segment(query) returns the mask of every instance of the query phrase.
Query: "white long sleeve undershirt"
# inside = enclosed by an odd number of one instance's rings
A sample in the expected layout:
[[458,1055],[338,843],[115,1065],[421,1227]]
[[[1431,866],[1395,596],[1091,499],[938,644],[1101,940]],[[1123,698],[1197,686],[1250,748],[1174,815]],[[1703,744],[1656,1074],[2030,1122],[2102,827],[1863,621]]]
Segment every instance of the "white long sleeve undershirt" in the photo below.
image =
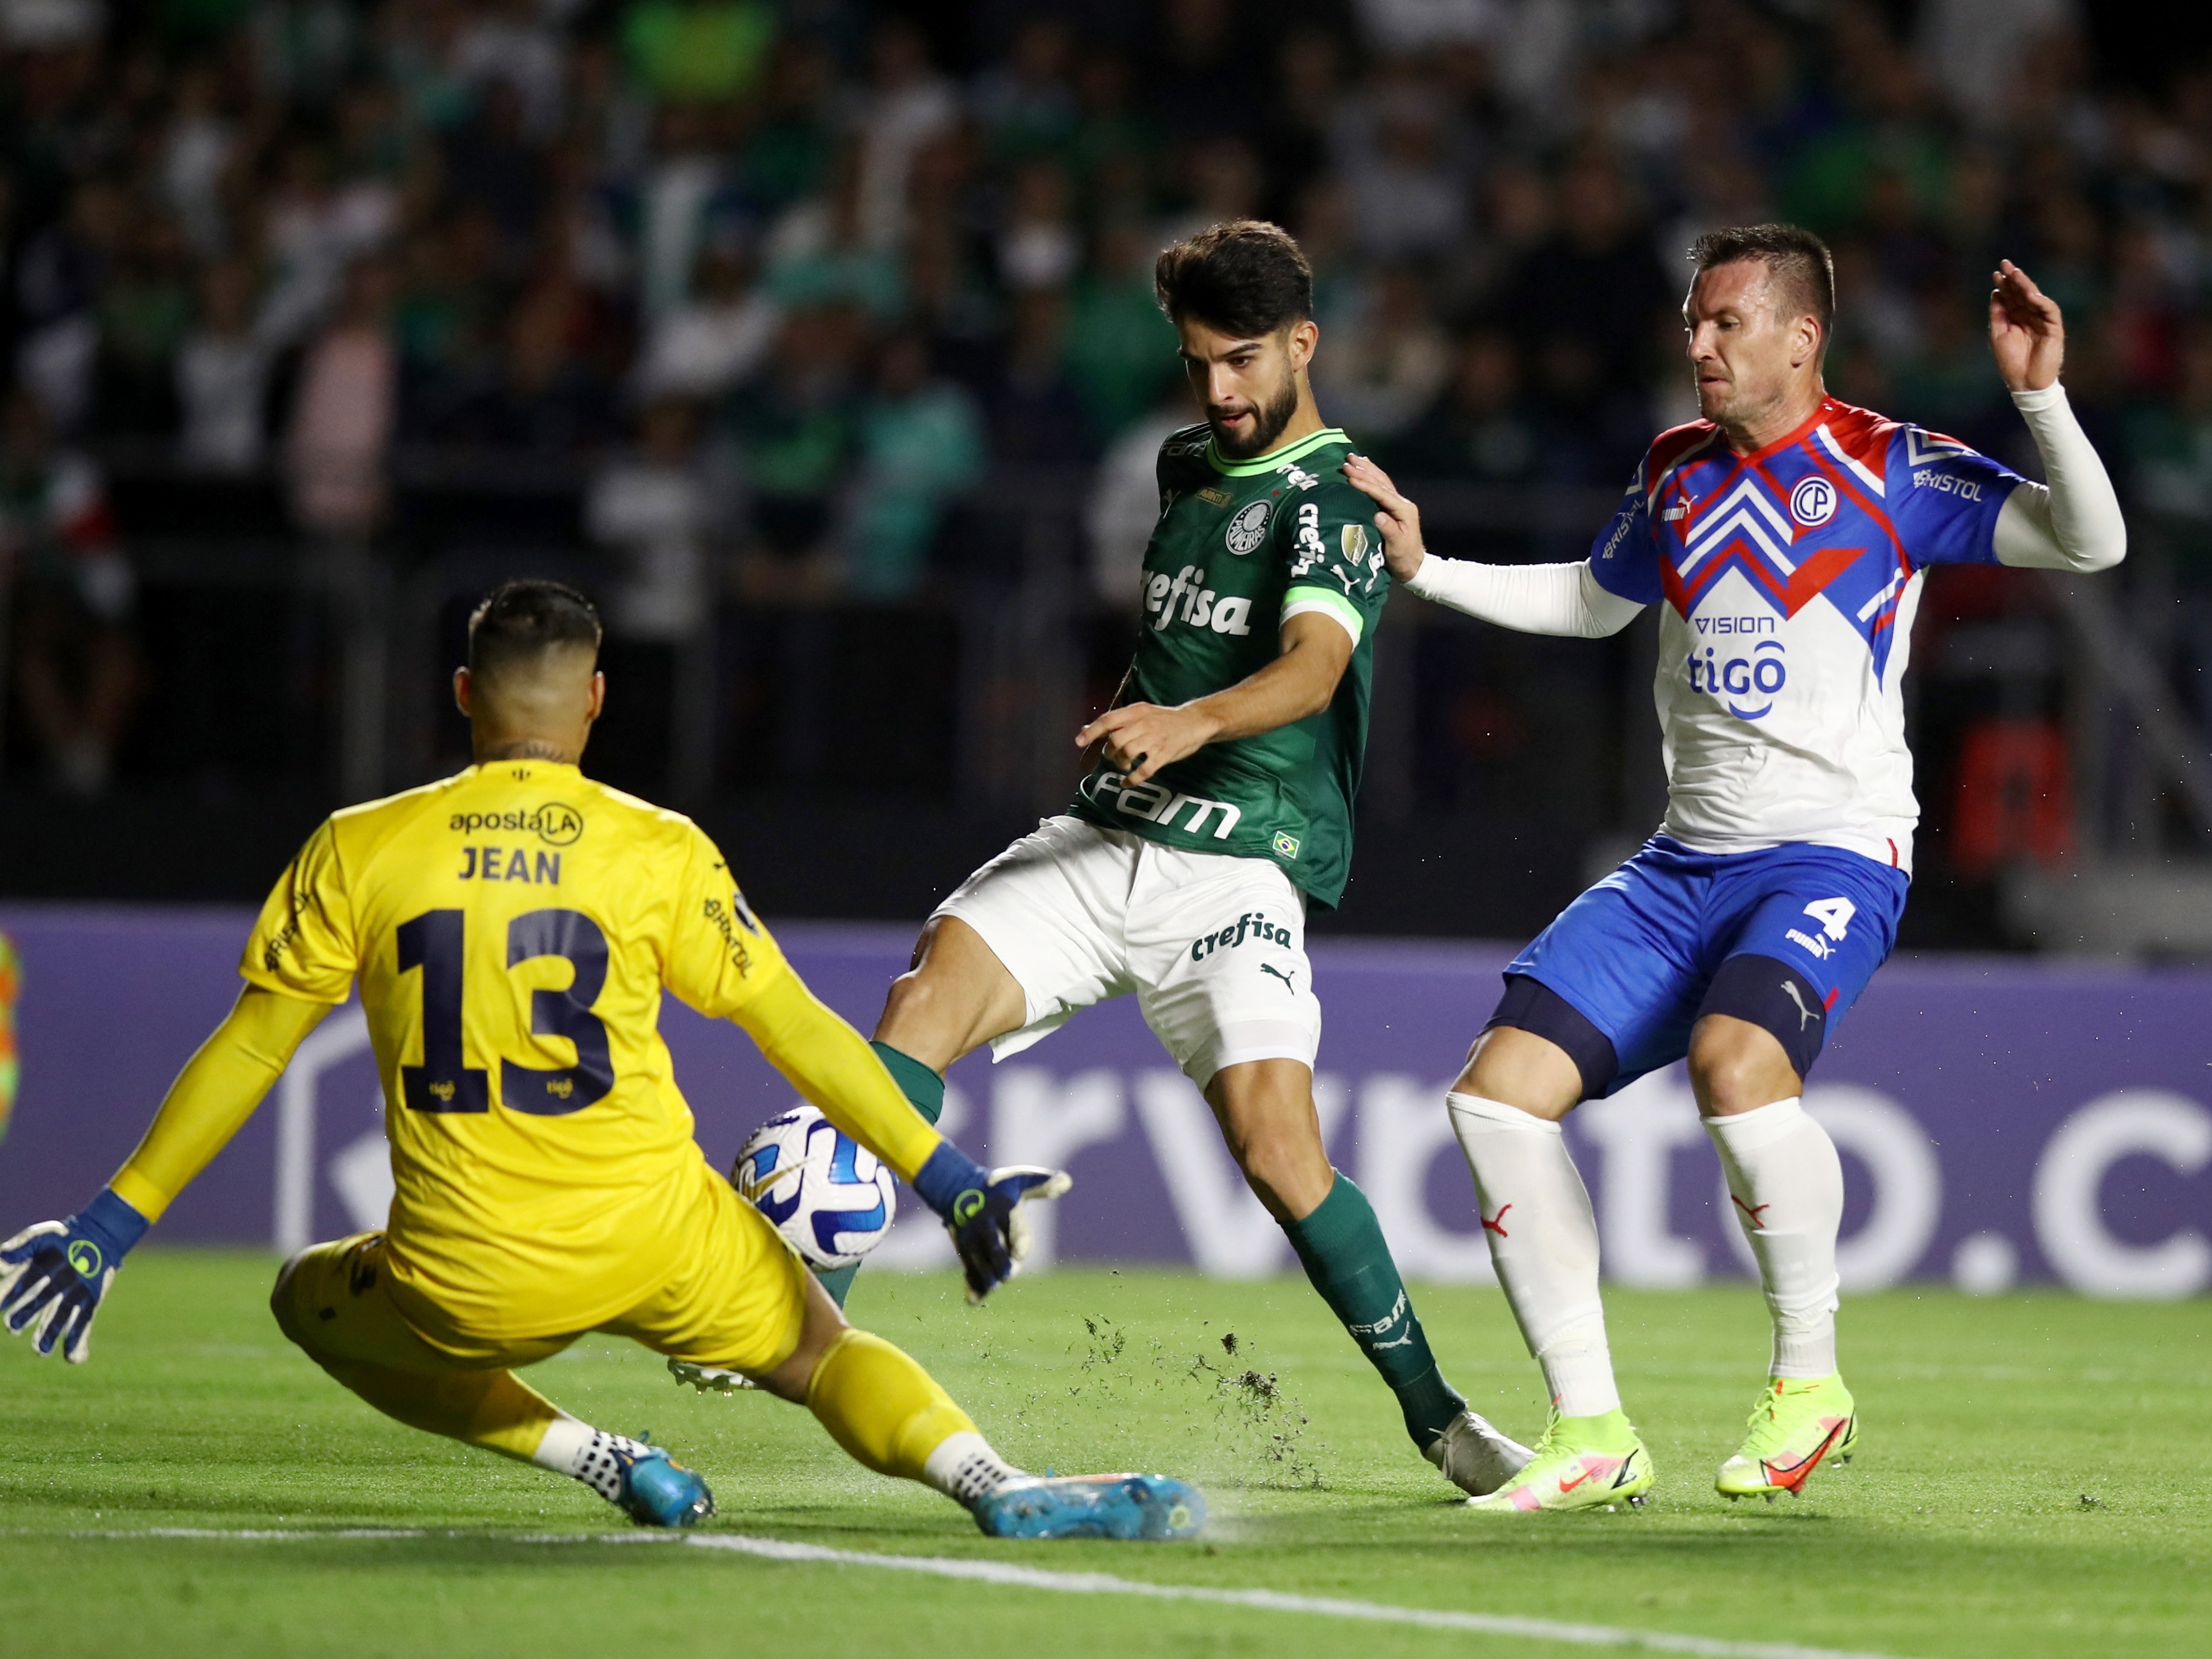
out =
[[1619,632],[1643,610],[1643,605],[1612,593],[1600,586],[1588,562],[1524,566],[1497,566],[1427,556],[1404,587],[1411,594],[1521,632],[1593,639]]
[[2011,394],[2033,438],[2050,483],[2022,483],[2006,499],[1993,532],[1994,550],[1998,562],[2007,566],[2093,572],[2114,567],[2124,558],[2127,528],[2109,475],[2072,410],[2063,386],[2056,382],[2047,388]]
[[[2011,394],[2034,439],[2050,483],[2022,483],[2007,499],[1992,532],[1997,562],[2010,567],[2095,571],[2118,565],[2125,556],[2125,524],[2110,477],[2072,410],[2061,385]],[[1600,586],[1589,562],[1499,567],[1427,556],[1404,588],[1417,598],[1438,603],[1496,624],[1531,634],[1590,638],[1609,635],[1626,626],[1644,607]]]

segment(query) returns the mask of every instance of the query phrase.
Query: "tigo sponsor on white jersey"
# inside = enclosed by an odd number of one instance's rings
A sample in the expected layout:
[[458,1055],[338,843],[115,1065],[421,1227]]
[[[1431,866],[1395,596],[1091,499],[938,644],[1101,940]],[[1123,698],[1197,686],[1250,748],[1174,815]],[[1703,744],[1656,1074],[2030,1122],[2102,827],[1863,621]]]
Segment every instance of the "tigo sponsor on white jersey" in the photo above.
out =
[[1670,784],[1666,832],[1696,850],[1728,854],[1796,842],[1837,845],[1908,870],[1918,812],[1904,726],[1902,681],[1924,566],[1947,562],[1994,562],[1993,526],[2019,476],[1964,445],[1827,398],[1798,430],[1747,457],[1734,453],[1713,424],[1698,421],[1656,440],[1614,518],[1592,546],[1591,569],[1608,592],[1663,608],[1655,690]]

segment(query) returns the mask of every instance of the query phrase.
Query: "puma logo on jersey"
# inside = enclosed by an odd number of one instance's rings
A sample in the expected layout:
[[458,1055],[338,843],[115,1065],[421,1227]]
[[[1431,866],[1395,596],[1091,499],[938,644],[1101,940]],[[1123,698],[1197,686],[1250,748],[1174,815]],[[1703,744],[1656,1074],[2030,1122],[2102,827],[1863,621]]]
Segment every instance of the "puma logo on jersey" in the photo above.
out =
[[1164,631],[1170,623],[1179,619],[1191,626],[1229,635],[1249,635],[1252,599],[1247,596],[1220,596],[1204,586],[1206,573],[1203,568],[1186,566],[1172,578],[1162,571],[1148,577],[1145,592],[1145,610],[1156,619],[1152,623],[1155,631]]
[[1272,975],[1282,981],[1285,986],[1287,994],[1296,995],[1293,975],[1287,973],[1271,963],[1263,963],[1259,965],[1262,974]]

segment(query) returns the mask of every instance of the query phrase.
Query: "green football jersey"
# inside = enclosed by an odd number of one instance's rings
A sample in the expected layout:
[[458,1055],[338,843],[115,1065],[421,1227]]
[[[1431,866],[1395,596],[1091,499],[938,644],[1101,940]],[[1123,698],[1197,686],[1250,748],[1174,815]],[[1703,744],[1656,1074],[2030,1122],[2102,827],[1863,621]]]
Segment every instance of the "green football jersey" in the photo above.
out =
[[1353,447],[1340,429],[1312,434],[1249,461],[1223,458],[1203,423],[1174,433],[1162,447],[1158,471],[1163,507],[1144,559],[1145,630],[1133,660],[1127,699],[1170,707],[1226,689],[1257,672],[1279,654],[1279,625],[1291,616],[1322,611],[1341,623],[1354,641],[1354,653],[1328,707],[1312,716],[1257,736],[1212,743],[1134,787],[1103,763],[1079,785],[1076,816],[1176,848],[1274,860],[1315,902],[1334,906],[1346,882],[1352,848],[1352,813],[1367,736],[1374,630],[1389,588],[1371,501],[1342,477],[1342,462]]

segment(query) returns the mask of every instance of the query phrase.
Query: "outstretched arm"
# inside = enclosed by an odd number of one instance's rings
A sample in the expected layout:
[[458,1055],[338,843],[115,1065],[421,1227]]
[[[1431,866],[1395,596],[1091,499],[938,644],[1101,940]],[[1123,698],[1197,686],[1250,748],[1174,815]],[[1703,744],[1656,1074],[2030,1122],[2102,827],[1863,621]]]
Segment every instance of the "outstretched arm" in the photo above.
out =
[[284,1070],[299,1045],[331,1011],[331,1006],[249,985],[242,990],[231,1012],[184,1066],[140,1143],[110,1184],[112,1191],[151,1223],[159,1219],[168,1206],[243,1127]]
[[1256,735],[1306,718],[1328,708],[1357,642],[1345,625],[1328,613],[1308,611],[1289,617],[1280,626],[1280,653],[1263,668],[1228,689],[1172,708],[1139,702],[1111,709],[1079,731],[1074,742],[1081,749],[1103,739],[1105,759],[1126,773],[1128,784],[1141,784],[1159,770],[1211,743]]
[[1989,313],[1992,350],[2003,380],[2033,436],[2049,483],[2022,483],[2006,501],[1993,531],[1994,550],[1999,562],[2014,567],[2096,571],[2118,564],[2125,554],[2126,526],[2110,477],[2069,405],[2059,378],[2065,337],[2061,308],[2008,259],[1994,273]]
[[231,1012],[181,1071],[138,1146],[107,1187],[81,1211],[64,1220],[39,1224],[0,1245],[0,1311],[9,1332],[30,1331],[40,1354],[59,1346],[73,1364],[87,1358],[92,1321],[122,1257],[250,1117],[304,1039],[329,1012],[331,1006],[248,985]]
[[1015,1274],[1028,1247],[1028,1226],[1019,1207],[1029,1200],[1056,1198],[1071,1185],[1066,1174],[1025,1165],[987,1170],[938,1133],[914,1108],[859,1032],[815,997],[787,966],[761,986],[732,1016],[772,1062],[836,1127],[884,1158],[945,1223],[962,1261],[970,1302],[979,1302],[995,1286]]
[[1437,558],[1425,554],[1417,506],[1399,492],[1384,471],[1364,457],[1352,457],[1345,465],[1346,478],[1375,500],[1381,509],[1375,518],[1392,575],[1414,597],[1435,602],[1516,631],[1571,637],[1600,638],[1620,631],[1642,611],[1643,605],[1610,592],[1599,584],[1588,562],[1529,566],[1498,566]]
[[910,1184],[944,1139],[913,1107],[870,1046],[855,1029],[812,994],[796,972],[787,970],[763,987],[732,1016],[781,1073],[837,1128],[872,1152]]

